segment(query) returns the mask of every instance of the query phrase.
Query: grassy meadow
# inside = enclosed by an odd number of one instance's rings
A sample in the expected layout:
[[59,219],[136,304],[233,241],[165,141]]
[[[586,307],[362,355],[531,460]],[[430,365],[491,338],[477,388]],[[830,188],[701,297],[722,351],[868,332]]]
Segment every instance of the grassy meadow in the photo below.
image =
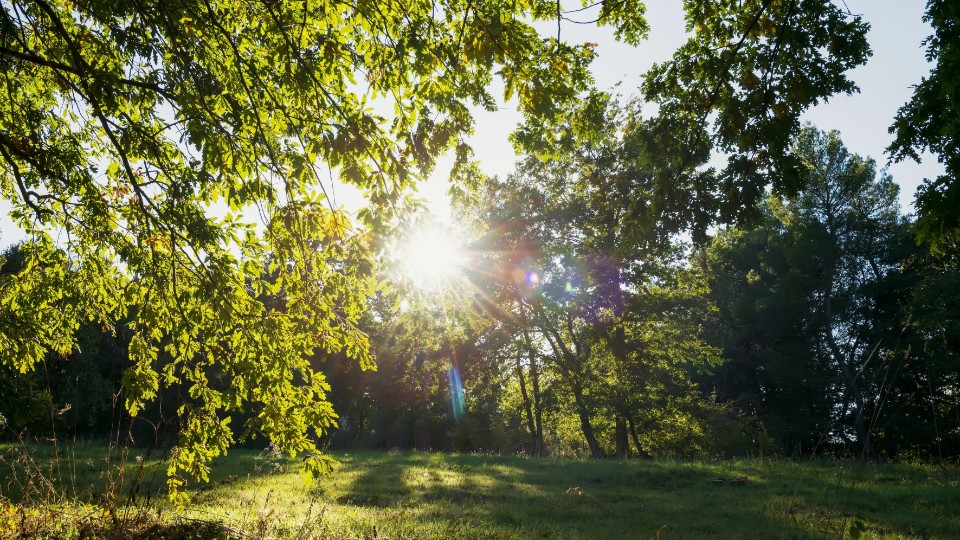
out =
[[[747,460],[704,462],[651,461],[631,462],[418,453],[333,453],[338,462],[333,476],[308,484],[299,473],[297,462],[239,449],[216,462],[209,484],[193,491],[191,507],[180,511],[165,503],[163,463],[130,449],[125,460],[119,451],[109,456],[101,447],[79,445],[55,449],[43,446],[0,446],[0,537],[62,537],[382,539],[506,539],[567,538],[574,539],[659,538],[960,538],[960,476],[956,469],[923,465],[817,461]],[[747,477],[744,485],[714,480]]]

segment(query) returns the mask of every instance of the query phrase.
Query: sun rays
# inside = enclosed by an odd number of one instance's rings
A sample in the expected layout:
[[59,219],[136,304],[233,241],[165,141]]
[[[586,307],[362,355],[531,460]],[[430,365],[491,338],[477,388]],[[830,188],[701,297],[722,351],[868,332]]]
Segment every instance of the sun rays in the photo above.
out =
[[464,240],[449,229],[437,224],[432,224],[415,231],[399,245],[398,260],[401,272],[414,288],[426,292],[436,292],[453,286],[462,279],[467,259],[465,249]]

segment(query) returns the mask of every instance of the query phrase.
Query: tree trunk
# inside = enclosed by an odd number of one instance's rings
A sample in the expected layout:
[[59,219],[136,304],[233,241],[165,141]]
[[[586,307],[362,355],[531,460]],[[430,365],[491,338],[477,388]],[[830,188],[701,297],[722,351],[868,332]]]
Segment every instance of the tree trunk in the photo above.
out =
[[[533,455],[540,456],[545,454],[546,450],[543,437],[542,422],[541,394],[539,380],[539,369],[536,355],[528,332],[526,328],[521,328],[526,346],[529,365],[532,394],[532,422],[530,422],[529,407],[528,410],[528,425],[531,429],[531,437],[533,444]],[[517,363],[522,376],[522,372],[518,356]],[[525,403],[527,400],[526,394],[524,395]]]
[[[623,319],[624,311],[624,299],[621,287],[622,277],[620,268],[616,267],[611,271],[610,298],[614,316],[614,326],[612,334],[608,334],[608,344],[615,361],[617,370],[625,374],[629,360],[628,356]],[[615,420],[615,433],[616,455],[617,459],[626,459],[629,452],[629,446],[627,420],[624,414],[618,413]],[[624,404],[622,402],[612,404],[615,407],[620,407]],[[638,451],[642,452],[638,445]]]
[[884,428],[884,442],[886,454],[886,458],[890,461],[896,461],[898,458],[898,446],[894,437],[894,432],[890,421],[888,421]]
[[[589,416],[589,409],[586,404],[583,394],[582,381],[582,362],[576,353],[567,348],[556,329],[549,327],[543,327],[544,335],[559,360],[560,372],[565,383],[572,391],[580,422],[582,432],[590,449],[591,457],[598,458],[603,457],[603,451],[596,439]],[[580,347],[575,347],[579,354]],[[574,334],[570,329],[572,339]]]
[[858,380],[858,375],[851,367],[834,339],[829,328],[827,334],[828,345],[832,352],[850,391],[854,403],[855,411],[854,427],[857,434],[858,442],[860,446],[861,456],[873,455],[874,451],[869,438],[869,434],[865,419],[865,401]]
[[652,459],[652,456],[648,452],[643,449],[639,440],[635,424],[632,417],[628,417],[627,419],[629,423],[630,434],[631,434],[634,444],[637,450],[637,455],[642,459]]
[[546,452],[543,436],[542,423],[542,417],[541,396],[539,380],[539,368],[537,364],[536,356],[532,351],[529,353],[530,371],[530,376],[533,395],[534,422],[535,428],[536,454],[538,456],[544,455]]
[[617,459],[624,459],[628,458],[629,446],[627,428],[627,423],[623,415],[617,414],[615,422],[615,433],[616,447],[615,454]]
[[827,326],[824,330],[827,345],[839,367],[849,389],[856,409],[854,425],[860,447],[861,456],[873,455],[873,451],[864,417],[865,411],[865,402],[863,394],[857,379],[859,374],[851,367],[853,352],[852,350],[849,364],[846,356],[840,348],[833,334],[833,330],[830,325],[832,320],[832,284],[830,289],[826,290],[825,294],[824,303]]
[[581,388],[577,385],[573,385],[573,391],[575,403],[577,409],[582,431],[591,453],[591,457],[596,458],[603,458],[603,452],[595,437],[590,418],[584,399]]
[[526,415],[528,431],[530,436],[530,446],[528,449],[528,454],[533,455],[539,455],[538,441],[535,423],[533,414],[531,401],[528,395],[525,380],[523,367],[522,367],[519,354],[516,359],[516,367],[521,393],[521,395]]

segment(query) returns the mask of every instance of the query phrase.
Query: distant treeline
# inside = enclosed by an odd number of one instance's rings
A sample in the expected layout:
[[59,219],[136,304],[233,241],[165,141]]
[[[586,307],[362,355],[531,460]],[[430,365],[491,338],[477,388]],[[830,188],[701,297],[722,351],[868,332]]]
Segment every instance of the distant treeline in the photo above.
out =
[[[897,186],[872,160],[849,154],[836,135],[807,127],[793,146],[804,168],[801,189],[771,196],[755,215],[690,242],[681,236],[648,234],[646,212],[668,212],[670,207],[642,210],[630,208],[632,186],[615,174],[578,183],[569,170],[587,170],[589,155],[575,155],[547,164],[532,157],[521,162],[514,176],[490,181],[481,197],[459,209],[476,234],[461,284],[453,291],[417,294],[410,283],[384,289],[372,298],[363,326],[371,342],[378,369],[363,371],[357,362],[318,351],[312,365],[326,375],[340,427],[324,440],[335,447],[634,457],[729,455],[855,455],[876,458],[944,458],[960,456],[960,280],[956,256],[932,255],[915,241],[914,224],[897,207]],[[52,355],[28,374],[0,365],[0,432],[5,439],[56,436],[99,437],[163,448],[176,443],[179,406],[192,400],[188,388],[169,385],[133,419],[123,410],[124,378],[131,335],[121,323],[111,328],[86,324],[77,329],[78,350],[64,357]],[[25,263],[18,245],[4,252],[0,282],[16,278]],[[258,411],[231,411],[231,424],[237,432]],[[220,373],[207,370],[211,388],[227,385]],[[624,139],[611,138],[612,151],[626,152]],[[250,432],[247,443],[264,444]]]

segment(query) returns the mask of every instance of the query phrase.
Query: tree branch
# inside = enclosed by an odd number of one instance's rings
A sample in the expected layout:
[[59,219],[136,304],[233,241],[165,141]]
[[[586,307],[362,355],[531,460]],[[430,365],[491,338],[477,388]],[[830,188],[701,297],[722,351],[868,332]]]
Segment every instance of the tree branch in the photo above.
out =
[[[91,68],[88,73],[82,70],[64,63],[58,62],[30,52],[17,51],[0,45],[0,55],[5,55],[53,69],[70,73],[80,77],[91,75],[95,77],[104,75],[104,72],[96,70]],[[147,90],[153,91],[171,101],[175,101],[177,97],[176,95],[155,84],[117,76],[116,81],[124,85],[136,87]]]
[[24,183],[21,171],[15,161],[9,153],[7,149],[7,138],[4,136],[0,138],[0,153],[11,169],[24,202],[27,205],[33,210],[38,219],[45,214],[52,214],[52,210],[41,207],[34,202],[33,198],[41,197],[35,192],[28,189]]

